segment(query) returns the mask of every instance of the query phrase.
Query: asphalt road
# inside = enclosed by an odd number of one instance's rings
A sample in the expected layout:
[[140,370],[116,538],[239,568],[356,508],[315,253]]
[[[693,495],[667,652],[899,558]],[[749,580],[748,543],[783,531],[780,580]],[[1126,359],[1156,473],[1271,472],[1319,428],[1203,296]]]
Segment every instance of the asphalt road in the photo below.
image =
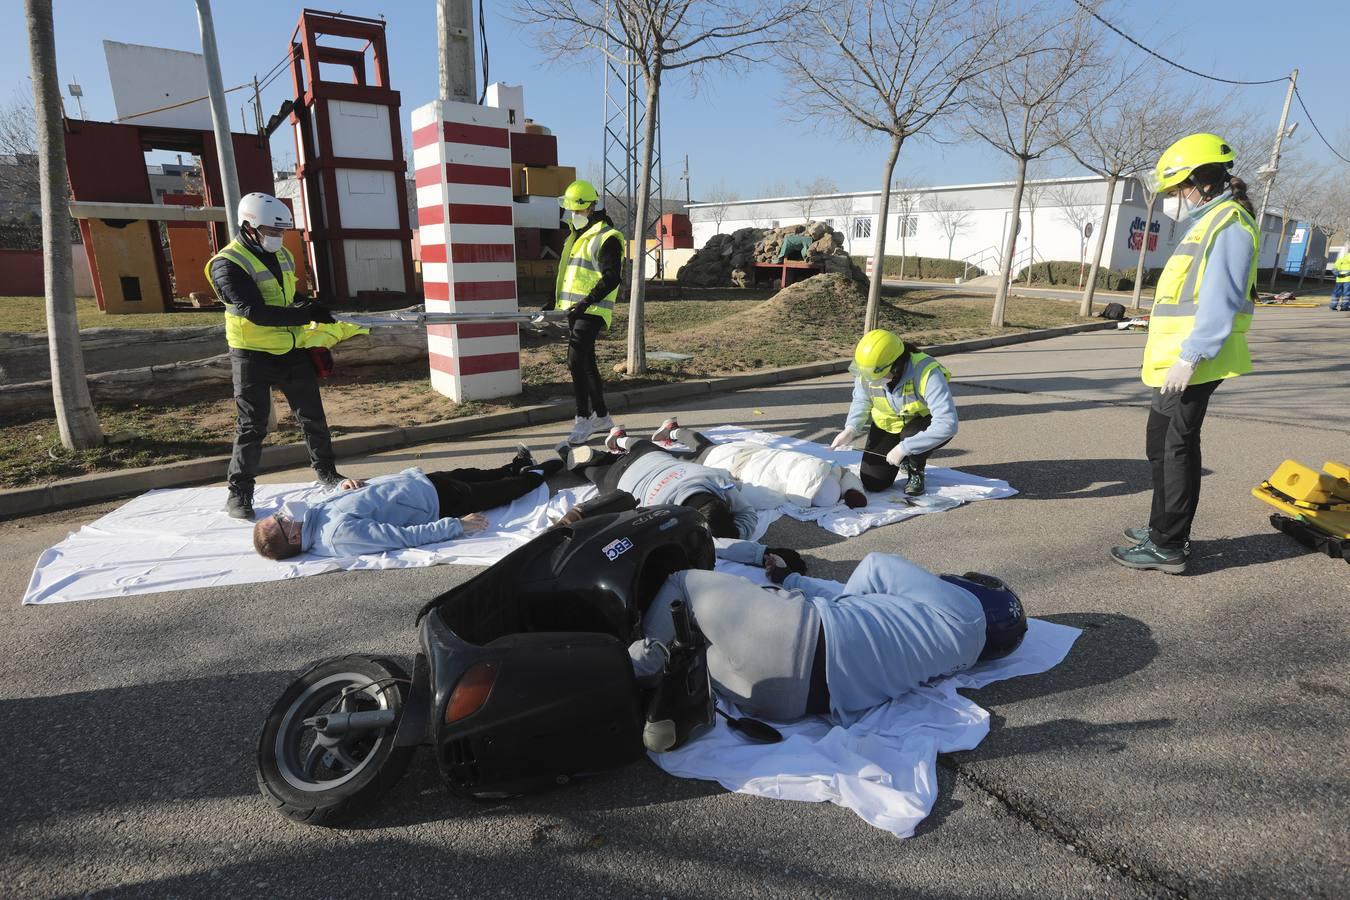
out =
[[[1121,570],[1105,556],[1123,527],[1146,521],[1149,477],[1142,449],[1147,396],[1134,378],[1143,335],[1100,332],[952,357],[962,430],[935,462],[1009,481],[1023,493],[841,539],[799,522],[777,522],[769,538],[801,548],[817,573],[841,579],[867,551],[900,552],[938,571],[989,570],[1017,587],[1032,614],[1085,629],[1071,656],[1051,673],[997,684],[971,695],[994,713],[992,733],[977,750],[941,758],[938,805],[915,838],[900,842],[839,808],[730,795],[714,784],[676,780],[646,763],[542,796],[482,805],[448,799],[424,753],[381,808],[345,831],[302,828],[269,811],[253,786],[253,739],[264,712],[295,670],[316,658],[355,651],[411,654],[413,613],[423,600],[475,571],[456,567],[330,575],[290,582],[23,609],[17,603],[37,554],[110,506],[0,523],[0,582],[10,600],[0,614],[0,894],[15,896],[133,895],[409,896],[794,896],[1027,897],[1073,896],[1332,897],[1350,894],[1347,759],[1349,566],[1306,551],[1267,525],[1267,509],[1248,494],[1286,456],[1312,464],[1349,455],[1350,315],[1320,310],[1259,310],[1252,342],[1260,371],[1220,387],[1205,426],[1206,474],[1190,574],[1180,577]],[[841,376],[709,398],[677,410],[686,425],[741,423],[806,438],[828,437],[840,426],[849,387]],[[367,475],[409,466],[446,467],[500,459],[518,438],[547,449],[564,431],[555,426],[342,462],[345,473]],[[633,431],[655,426],[668,409],[624,416]],[[269,474],[268,481],[304,481],[305,472]]]

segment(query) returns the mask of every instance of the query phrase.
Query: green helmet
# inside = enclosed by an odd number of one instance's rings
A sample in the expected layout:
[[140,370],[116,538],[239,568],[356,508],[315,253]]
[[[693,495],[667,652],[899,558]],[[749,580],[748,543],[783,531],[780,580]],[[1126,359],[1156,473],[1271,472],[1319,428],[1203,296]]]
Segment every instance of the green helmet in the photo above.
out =
[[1153,182],[1153,190],[1160,193],[1176,187],[1186,181],[1195,169],[1203,165],[1217,163],[1227,164],[1230,168],[1235,156],[1231,146],[1217,135],[1206,133],[1196,133],[1176,141],[1164,151],[1156,165]]
[[563,196],[558,198],[559,205],[564,209],[575,211],[582,211],[588,206],[598,201],[598,194],[595,187],[589,182],[581,180],[576,180],[567,187]]

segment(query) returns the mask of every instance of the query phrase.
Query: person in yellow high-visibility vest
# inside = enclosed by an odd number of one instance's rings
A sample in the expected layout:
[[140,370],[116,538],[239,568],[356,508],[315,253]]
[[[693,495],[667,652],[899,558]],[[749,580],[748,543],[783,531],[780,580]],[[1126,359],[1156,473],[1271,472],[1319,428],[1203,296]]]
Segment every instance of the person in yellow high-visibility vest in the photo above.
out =
[[1339,255],[1333,265],[1336,283],[1331,296],[1330,305],[1331,310],[1337,310],[1350,311],[1350,247]]
[[569,324],[568,363],[573,382],[577,417],[567,441],[572,445],[581,445],[595,432],[608,433],[614,426],[604,399],[603,384],[596,359],[595,343],[601,331],[610,327],[621,278],[625,241],[608,216],[597,209],[598,193],[591,183],[578,180],[569,185],[558,204],[566,211],[569,232],[560,257],[554,302],[544,307],[567,311]]
[[867,435],[859,472],[864,490],[875,492],[891,488],[903,467],[906,473],[905,495],[918,496],[925,492],[926,463],[931,454],[951,441],[959,428],[959,420],[949,384],[950,372],[933,358],[906,343],[896,334],[882,328],[867,332],[855,347],[855,358],[850,370],[855,376],[853,395],[844,429],[833,439],[831,450],[847,449],[860,437]]
[[1126,567],[1184,573],[1190,550],[1190,535],[1201,489],[1201,428],[1211,395],[1223,380],[1252,371],[1246,336],[1254,310],[1260,232],[1244,181],[1230,174],[1235,152],[1220,136],[1200,132],[1181,139],[1165,150],[1157,165],[1153,181],[1156,192],[1178,196],[1191,225],[1163,268],[1156,285],[1141,373],[1143,382],[1153,389],[1146,433],[1146,450],[1152,473],[1153,495],[1148,527],[1130,527],[1124,531],[1133,544],[1111,550],[1112,559]]
[[335,322],[328,308],[296,295],[295,261],[282,244],[283,232],[294,227],[290,208],[273,196],[256,192],[243,196],[238,207],[239,234],[205,264],[206,275],[225,308],[225,327],[232,369],[237,415],[236,433],[228,473],[227,513],[234,518],[252,519],[254,485],[268,424],[273,386],[282,390],[301,428],[318,481],[330,488],[346,478],[336,471],[333,448],[309,346],[328,346],[350,333],[315,335],[316,328],[362,330]]

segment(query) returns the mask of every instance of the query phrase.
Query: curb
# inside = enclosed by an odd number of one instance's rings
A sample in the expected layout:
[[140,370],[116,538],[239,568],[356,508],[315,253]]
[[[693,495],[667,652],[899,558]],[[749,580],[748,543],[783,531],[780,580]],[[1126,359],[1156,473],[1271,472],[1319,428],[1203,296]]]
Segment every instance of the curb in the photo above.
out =
[[[223,455],[148,467],[87,475],[35,487],[0,490],[0,521],[120,498],[158,488],[177,487],[221,480],[231,457]],[[566,421],[574,416],[568,400],[434,423],[333,438],[333,446],[339,458],[522,427]],[[659,403],[812,378],[846,371],[850,360],[843,359],[757,371],[749,374],[686,381],[606,394],[609,408],[614,411],[632,410]],[[1048,339],[1083,332],[1116,328],[1114,321],[1072,325],[926,347],[924,352],[939,356]],[[305,465],[309,455],[303,443],[264,447],[259,473]]]

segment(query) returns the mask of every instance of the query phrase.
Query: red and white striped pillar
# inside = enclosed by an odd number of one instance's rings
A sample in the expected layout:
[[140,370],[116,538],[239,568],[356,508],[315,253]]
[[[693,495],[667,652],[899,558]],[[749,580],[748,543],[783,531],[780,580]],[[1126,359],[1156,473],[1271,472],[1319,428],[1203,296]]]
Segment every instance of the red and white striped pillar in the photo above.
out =
[[[512,177],[507,110],[439,99],[411,112],[414,168],[425,302],[428,312],[514,312],[518,309],[512,200]],[[432,387],[457,402],[514,395],[521,392],[518,326],[512,322],[428,327],[428,345]]]

